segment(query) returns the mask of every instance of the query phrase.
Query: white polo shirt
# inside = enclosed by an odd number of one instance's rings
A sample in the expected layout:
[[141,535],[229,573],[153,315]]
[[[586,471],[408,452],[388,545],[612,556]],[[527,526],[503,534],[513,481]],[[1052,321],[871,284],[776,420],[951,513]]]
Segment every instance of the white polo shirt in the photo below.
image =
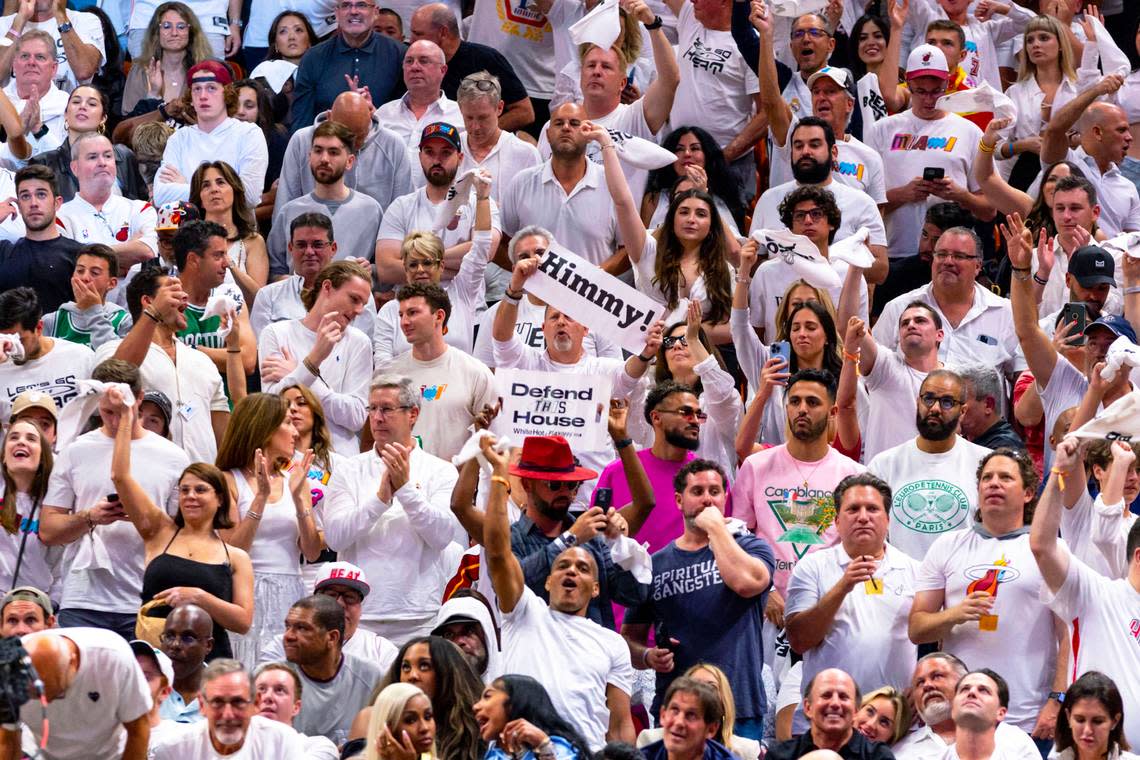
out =
[[619,247],[616,218],[612,199],[608,191],[602,167],[587,159],[585,174],[568,194],[554,176],[550,161],[521,172],[511,181],[502,196],[502,231],[511,236],[524,226],[536,224],[548,229],[560,244],[593,264],[600,264],[611,257]]
[[102,243],[113,247],[133,240],[136,236],[157,255],[158,247],[156,230],[157,216],[155,209],[151,204],[141,200],[131,200],[119,195],[111,195],[99,210],[78,193],[72,200],[65,203],[60,207],[57,217],[63,224],[63,234],[83,244]]
[[[864,584],[857,585],[844,599],[821,643],[803,654],[805,683],[825,668],[837,667],[849,673],[864,693],[888,684],[902,690],[909,686],[916,659],[916,646],[909,640],[907,622],[914,594],[914,583],[920,563],[888,544],[874,574],[876,588],[873,592]],[[851,560],[842,543],[807,554],[797,562],[788,583],[785,616],[807,611],[816,606],[824,595],[840,582]]]
[[493,178],[490,194],[493,202],[501,205],[501,197],[508,183],[519,173],[525,169],[540,165],[543,160],[537,148],[512,134],[502,129],[499,134],[499,139],[482,161],[476,161],[469,145],[467,132],[463,131],[461,135],[461,143],[463,147],[463,158],[456,176],[461,176],[471,169],[480,168],[486,169]]
[[1066,158],[1082,167],[1087,178],[1097,188],[1097,199],[1101,209],[1098,224],[1108,237],[1114,237],[1124,232],[1140,231],[1140,195],[1135,184],[1121,173],[1116,163],[1111,164],[1108,170],[1102,173],[1095,159],[1085,152],[1082,146],[1069,150]]
[[[437,203],[428,198],[426,188],[422,188],[394,199],[385,212],[377,236],[377,241],[392,240],[402,242],[409,233],[416,231],[431,231],[438,235],[446,248],[471,241],[475,212],[474,196],[465,204],[459,207],[456,213],[446,226],[441,228],[436,228],[436,216],[444,201]],[[491,202],[492,230],[502,229],[498,207]]]
[[898,346],[898,321],[907,304],[917,300],[927,304],[941,317],[944,336],[939,349],[939,357],[949,367],[972,363],[980,363],[1000,368],[1006,375],[1026,369],[1027,364],[1019,354],[1010,301],[975,283],[973,305],[956,328],[942,312],[932,293],[932,285],[928,283],[893,299],[886,304],[872,332],[875,340],[892,351]]

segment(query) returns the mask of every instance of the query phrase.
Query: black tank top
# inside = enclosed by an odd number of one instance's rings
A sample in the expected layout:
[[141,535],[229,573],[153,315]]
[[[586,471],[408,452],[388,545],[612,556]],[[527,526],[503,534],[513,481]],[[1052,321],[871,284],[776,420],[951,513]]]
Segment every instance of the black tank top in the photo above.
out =
[[[227,560],[222,564],[204,563],[166,553],[179,532],[179,527],[161,554],[155,557],[145,568],[141,595],[144,604],[162,591],[179,586],[199,588],[226,602],[233,602],[233,581],[227,545],[222,541]],[[233,656],[227,631],[215,620],[213,628],[213,647],[206,657],[207,661],[217,658],[229,658]],[[159,606],[150,611],[148,616],[165,618],[172,608],[166,606]]]

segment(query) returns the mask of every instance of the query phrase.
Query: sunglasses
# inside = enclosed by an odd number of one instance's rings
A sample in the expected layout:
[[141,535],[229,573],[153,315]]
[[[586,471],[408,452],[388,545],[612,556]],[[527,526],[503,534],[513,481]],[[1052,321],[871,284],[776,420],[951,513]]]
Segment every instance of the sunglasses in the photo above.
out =
[[671,349],[675,345],[679,343],[682,347],[688,347],[688,341],[686,336],[682,335],[678,336],[667,336],[662,339],[662,346],[666,351]]
[[547,487],[553,492],[559,492],[564,488],[568,490],[572,493],[577,491],[581,486],[583,481],[566,481],[551,480],[546,481]]

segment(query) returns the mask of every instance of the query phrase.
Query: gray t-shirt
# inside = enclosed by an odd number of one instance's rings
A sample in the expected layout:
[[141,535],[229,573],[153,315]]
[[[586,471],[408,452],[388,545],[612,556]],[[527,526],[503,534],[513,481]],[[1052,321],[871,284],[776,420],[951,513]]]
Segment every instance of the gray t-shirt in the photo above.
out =
[[313,212],[322,214],[332,219],[334,239],[337,245],[335,260],[356,257],[374,261],[376,240],[383,211],[378,202],[366,194],[351,189],[348,198],[342,201],[325,201],[317,198],[311,193],[300,196],[282,206],[274,216],[272,227],[267,243],[270,261],[270,275],[275,276],[291,273],[291,262],[288,252],[289,228],[292,220],[304,213]]
[[299,668],[295,669],[303,683],[301,709],[292,726],[299,732],[308,736],[324,736],[340,747],[347,739],[353,719],[358,711],[366,706],[373,690],[383,675],[381,669],[376,665],[346,653],[337,674],[329,681],[317,681],[310,678]]

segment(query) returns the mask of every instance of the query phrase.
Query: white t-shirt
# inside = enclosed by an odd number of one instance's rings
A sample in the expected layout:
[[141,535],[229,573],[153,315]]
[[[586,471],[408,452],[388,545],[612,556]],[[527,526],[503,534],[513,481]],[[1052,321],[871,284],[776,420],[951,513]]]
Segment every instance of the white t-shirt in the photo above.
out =
[[[139,608],[145,557],[144,543],[133,525],[125,520],[95,527],[93,538],[105,548],[107,561],[90,563],[90,570],[78,567],[77,557],[88,555],[92,538],[87,535],[66,546],[63,563],[66,571],[60,607],[86,609],[133,615]],[[77,512],[86,510],[116,491],[110,476],[114,439],[98,429],[81,436],[60,452],[55,463],[43,503]],[[146,433],[131,443],[132,475],[152,502],[172,515],[178,513],[177,483],[182,472],[191,462],[183,448],[151,432]]]
[[498,400],[498,391],[490,369],[470,355],[449,346],[439,357],[429,361],[421,361],[414,358],[410,349],[376,368],[378,372],[393,373],[411,378],[413,387],[421,387],[421,408],[413,432],[420,437],[424,448],[429,453],[446,460],[457,454],[469,436],[467,428],[485,405],[495,405]]
[[[57,70],[54,80],[57,87],[66,93],[70,93],[80,82],[75,76],[70,66],[57,22],[54,17],[44,21],[27,21],[23,28],[23,35],[32,30],[44,31],[55,40],[55,52],[57,64]],[[98,63],[100,67],[106,62],[104,34],[102,24],[94,14],[68,9],[66,13],[68,22],[72,24],[76,33],[82,42],[93,45],[98,49],[100,56]],[[13,43],[6,35],[15,18],[14,14],[0,18],[0,34],[4,35],[4,47]],[[91,82],[89,78],[83,82]]]
[[[920,119],[908,110],[868,125],[864,131],[864,142],[883,159],[886,190],[899,187],[922,175],[926,167],[942,168],[947,178],[972,192],[977,192],[980,188],[973,174],[972,166],[982,132],[976,125],[953,113],[947,113],[943,118],[931,120]],[[944,200],[931,194],[925,202],[911,202],[898,207],[887,215],[886,225],[891,257],[916,256],[926,209]]]
[[[764,339],[770,343],[775,340],[778,330],[775,320],[781,302],[789,286],[801,278],[793,267],[781,258],[772,258],[760,265],[752,279],[750,287],[750,317],[754,326],[763,328]],[[838,276],[840,285],[828,290],[833,302],[837,305],[849,267],[848,263],[840,259],[827,260]],[[859,277],[859,293],[858,316],[865,320],[868,316],[868,296],[865,278]]]
[[[658,254],[658,242],[651,231],[646,236],[639,260],[633,264],[634,283],[636,288],[664,306],[668,306],[666,297],[660,284],[654,281]],[[667,325],[685,320],[690,299],[701,302],[703,312],[706,317],[712,308],[703,272],[698,274],[688,286],[687,294],[683,274],[677,288],[678,303],[672,310],[661,317]],[[729,277],[734,280],[735,272],[730,263],[729,268]]]
[[1093,571],[1080,560],[1070,556],[1068,572],[1064,582],[1055,595],[1042,583],[1041,598],[1062,620],[1079,622],[1080,639],[1073,641],[1073,666],[1075,674],[1098,670],[1113,679],[1121,693],[1124,707],[1124,730],[1126,736],[1140,736],[1140,680],[1135,677],[1140,671],[1140,623],[1140,594],[1127,578],[1111,580]]
[[[809,680],[824,668],[837,667],[849,673],[863,693],[887,684],[902,690],[910,685],[918,648],[908,639],[908,620],[919,562],[887,544],[885,554],[874,573],[878,591],[871,594],[863,583],[847,594],[821,643],[803,654],[805,680]],[[812,609],[841,580],[851,559],[841,543],[806,555],[796,564],[787,587],[785,617]]]
[[620,635],[582,616],[571,615],[551,609],[528,588],[524,587],[521,597],[512,611],[501,615],[504,672],[530,675],[546,686],[554,706],[565,719],[578,728],[593,750],[599,750],[604,744],[610,716],[605,690],[610,684],[627,694],[632,693],[634,675],[627,644]]
[[976,508],[977,488],[976,470],[979,462],[990,450],[956,435],[954,446],[948,452],[935,454],[919,451],[915,439],[882,452],[868,463],[868,471],[886,481],[891,487],[893,494],[890,516],[890,543],[921,562],[939,535],[967,528]]
[[[441,92],[439,98],[426,108],[422,116],[417,117],[408,106],[408,93],[380,106],[376,111],[384,126],[394,131],[404,140],[407,147],[410,165],[414,167],[419,165],[419,145],[421,135],[425,127],[434,122],[444,122],[453,126],[462,133],[466,130],[457,102],[449,98]],[[412,172],[413,183],[418,187],[422,187],[427,183],[423,172]]]
[[863,453],[864,461],[870,461],[879,453],[906,442],[917,436],[915,417],[918,393],[928,373],[916,370],[908,365],[901,353],[879,345],[874,366],[864,379],[864,386],[868,395],[869,409],[862,433],[864,449]]
[[50,701],[45,713],[38,700],[30,700],[20,709],[20,719],[36,740],[36,747],[42,738],[45,716],[49,726],[49,741],[45,756],[51,760],[63,760],[120,757],[128,735],[122,724],[131,722],[148,713],[152,705],[149,688],[130,647],[122,637],[111,631],[83,627],[59,629],[59,633],[74,643],[79,648],[79,663],[76,674],[64,697]]
[[[303,286],[303,277],[293,274],[283,280],[269,283],[260,289],[250,311],[250,324],[255,335],[259,335],[268,325],[275,322],[302,318],[307,314],[300,298],[300,293]],[[374,333],[377,310],[374,299],[369,298],[365,305],[365,309],[351,324],[372,339]]]
[[[145,389],[161,390],[172,402],[172,414],[170,424],[171,440],[186,452],[193,461],[213,462],[217,454],[217,444],[212,423],[212,412],[229,412],[229,404],[225,395],[222,378],[212,360],[201,352],[176,339],[175,343],[177,363],[157,344],[151,343],[140,369],[142,384]],[[112,357],[123,340],[113,340],[102,345],[95,353],[96,364]]]
[[1072,554],[1098,573],[1110,578],[1116,576],[1099,548],[1093,542],[1094,500],[1086,488],[1072,507],[1063,509],[1061,515],[1061,536],[1068,546]]
[[956,625],[942,641],[942,649],[959,657],[972,669],[991,668],[1001,673],[1009,684],[1010,700],[1006,721],[1026,731],[1032,731],[1039,711],[1046,700],[1051,687],[1057,650],[1052,614],[1039,596],[1046,588],[1030,548],[1028,532],[1005,539],[984,537],[968,525],[962,529],[939,536],[930,547],[919,571],[915,591],[945,590],[944,608],[954,607],[973,591],[990,591],[996,600],[990,614],[997,617],[996,630],[981,630],[982,620]]
[[680,71],[680,80],[675,95],[669,123],[675,127],[694,125],[706,129],[722,149],[742,132],[752,117],[754,109],[753,95],[759,93],[758,79],[741,54],[730,31],[709,30],[696,19],[692,3],[684,3],[677,18],[677,58]]
[[[904,737],[890,749],[897,760],[942,760],[948,748],[953,746],[945,743],[940,736],[927,726],[923,725]],[[1005,760],[1040,760],[1041,754],[1028,733],[1006,722],[998,723],[994,736],[995,746],[995,760],[999,757]]]
[[[398,654],[398,648],[388,639],[364,628],[358,627],[354,634],[345,643],[343,649],[344,653],[378,666],[385,673]],[[258,665],[269,662],[284,662],[286,658],[283,645],[283,634],[277,634],[260,652]]]
[[475,7],[467,37],[468,41],[487,45],[496,49],[506,57],[530,96],[548,101],[553,93],[555,76],[554,34],[550,22],[526,0],[494,0],[479,3]]
[[[842,240],[855,234],[860,227],[866,227],[870,233],[870,245],[887,245],[887,233],[875,202],[864,192],[830,179],[827,183],[819,186],[832,193],[841,212],[841,223],[835,235],[835,240]],[[780,218],[779,206],[786,196],[800,185],[795,180],[770,188],[762,194],[755,208],[749,234],[762,229],[787,229]]]
[[[274,19],[282,8],[275,3],[251,3],[248,23],[243,31],[243,47],[268,47],[268,35]],[[335,16],[336,0],[291,0],[288,7],[301,13],[310,21],[318,38],[323,39],[331,32],[335,30],[337,25]],[[409,28],[406,20],[403,28]]]
[[[14,533],[9,533],[6,529],[0,528],[0,588],[5,589],[28,585],[47,592],[56,602],[59,598],[57,584],[60,580],[63,547],[45,545],[38,536],[41,515],[38,507],[34,505],[31,496],[25,493],[16,493],[18,527]],[[16,583],[12,583],[21,545],[24,544],[20,573]],[[36,508],[34,520],[29,526],[24,523]],[[25,529],[28,535],[25,543]]]
[[[866,193],[877,204],[886,204],[886,195],[882,159],[863,142],[848,134],[845,139],[836,139],[838,157],[833,163],[832,178],[838,182]],[[784,146],[775,144],[775,140],[771,139],[770,176],[770,186],[785,184],[794,179],[791,163],[790,137],[798,119],[790,124]]]
[[619,246],[616,217],[612,199],[608,191],[602,167],[588,160],[583,178],[568,194],[554,176],[550,161],[546,162],[520,172],[511,180],[502,196],[502,232],[512,236],[524,226],[536,224],[550,231],[561,245],[594,264],[600,264],[612,256]]
[[938,313],[942,321],[943,339],[939,347],[939,358],[949,367],[978,363],[995,367],[1005,374],[1012,374],[1026,368],[1026,362],[1019,354],[1019,345],[1014,327],[1010,301],[975,283],[973,304],[958,325],[954,326],[939,307],[929,283],[892,299],[886,304],[872,331],[875,340],[892,350],[898,346],[898,324],[903,312],[912,301],[922,301]]
[[[53,81],[50,89],[39,98],[40,118],[42,124],[48,131],[41,137],[28,133],[24,135],[31,148],[31,155],[35,156],[58,148],[68,136],[64,113],[69,99],[68,93],[58,88]],[[13,77],[3,89],[4,94],[8,97],[17,113],[23,113],[28,101],[20,97],[16,81]],[[12,153],[9,145],[6,141],[0,147],[0,158],[5,166],[16,170],[28,164],[29,159],[18,159]],[[112,192],[119,192],[116,180],[116,189]],[[14,187],[11,195],[15,196]]]
[[208,721],[200,721],[181,733],[168,738],[152,748],[153,757],[157,760],[264,760],[270,758],[277,760],[306,760],[306,738],[287,725],[255,714],[251,719],[241,748],[236,753],[221,755],[214,749],[209,733]]
[[365,423],[368,385],[373,369],[371,340],[350,324],[346,329],[342,338],[319,368],[321,373],[319,378],[308,371],[302,362],[316,343],[316,333],[310,330],[298,319],[269,324],[258,338],[258,355],[260,359],[279,354],[281,346],[286,346],[297,362],[293,371],[273,384],[263,384],[264,392],[279,393],[285,388],[298,383],[308,386],[321,402],[335,451],[345,456],[352,456],[359,452],[358,435]]
[[157,215],[153,206],[145,201],[128,199],[119,195],[111,195],[101,209],[97,209],[77,193],[72,200],[62,204],[57,215],[57,220],[61,221],[63,234],[83,244],[99,243],[114,246],[139,238],[156,256],[158,249],[157,234],[155,230]]
[[0,420],[10,420],[12,401],[21,393],[28,390],[38,390],[51,395],[59,409],[77,395],[78,381],[88,378],[96,363],[94,354],[89,347],[59,339],[51,339],[55,343],[50,351],[20,366],[10,359],[0,362]]
[[[1051,435],[1058,417],[1066,410],[1078,406],[1088,388],[1088,381],[1085,375],[1058,353],[1048,383],[1043,387],[1035,378],[1035,385],[1041,400],[1046,434]],[[1050,467],[1053,451],[1052,446],[1044,446],[1044,467]]]

